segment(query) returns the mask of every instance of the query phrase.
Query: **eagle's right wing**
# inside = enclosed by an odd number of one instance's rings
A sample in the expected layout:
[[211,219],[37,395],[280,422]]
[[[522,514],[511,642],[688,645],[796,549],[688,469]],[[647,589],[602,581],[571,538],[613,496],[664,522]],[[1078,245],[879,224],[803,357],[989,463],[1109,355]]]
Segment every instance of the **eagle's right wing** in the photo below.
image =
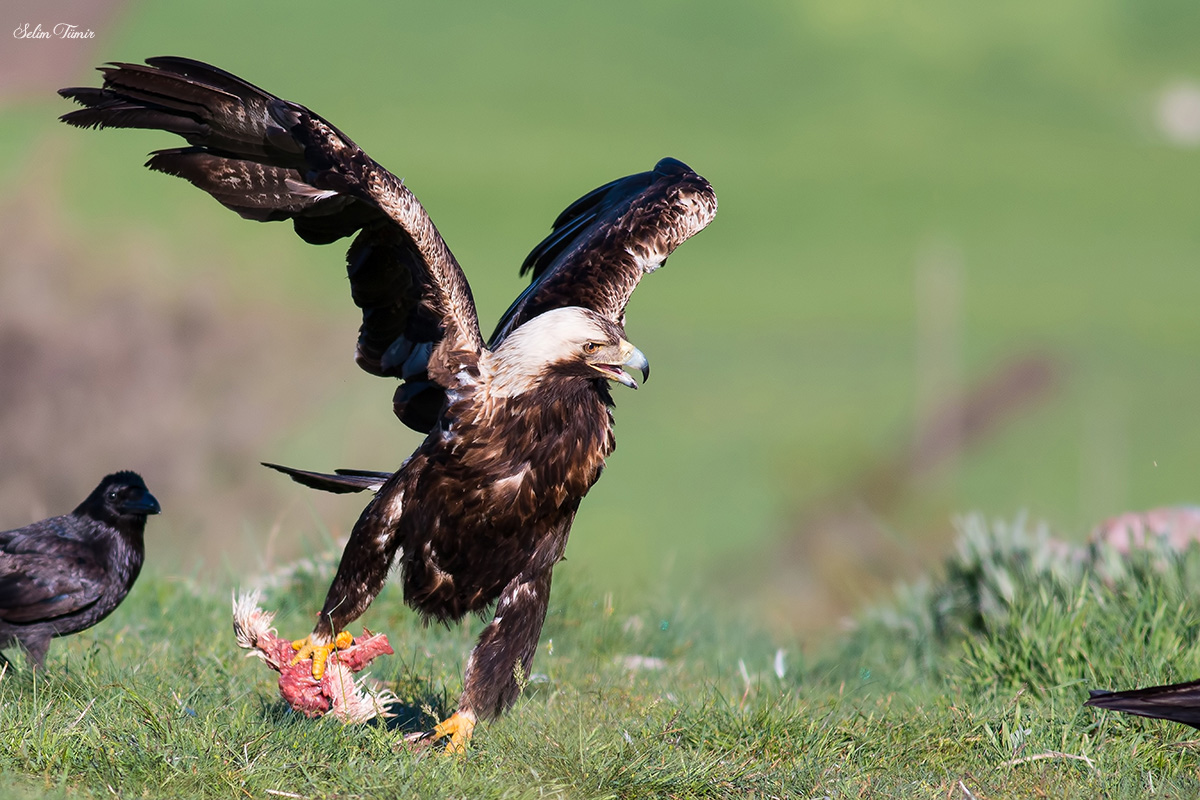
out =
[[352,297],[363,313],[355,361],[369,373],[403,379],[395,400],[396,415],[411,428],[427,433],[434,425],[445,394],[474,373],[482,344],[473,298],[461,269],[420,203],[398,178],[375,162],[339,130],[305,107],[280,99],[233,75],[204,63],[179,57],[147,58],[147,65],[117,63],[99,68],[104,76],[103,88],[67,88],[59,92],[86,107],[61,117],[74,126],[160,129],[181,135],[191,146],[156,151],[147,163],[149,168],[184,178],[245,218],[260,221],[291,220],[298,235],[308,242],[321,245],[358,232],[347,256]]

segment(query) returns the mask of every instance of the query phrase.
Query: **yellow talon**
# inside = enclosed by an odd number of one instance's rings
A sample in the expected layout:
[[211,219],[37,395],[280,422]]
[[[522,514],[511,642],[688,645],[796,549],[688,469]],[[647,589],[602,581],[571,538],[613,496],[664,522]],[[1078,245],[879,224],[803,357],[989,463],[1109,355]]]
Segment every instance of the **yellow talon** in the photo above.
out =
[[288,664],[294,665],[310,657],[313,661],[312,674],[315,679],[320,680],[325,672],[328,659],[335,650],[348,648],[353,642],[353,637],[348,631],[341,631],[332,642],[319,644],[313,643],[311,635],[301,640],[292,641],[292,648],[298,652]]
[[445,754],[464,754],[471,737],[477,720],[473,712],[467,711],[459,711],[437,725],[432,733],[432,738],[436,740],[449,736],[450,740],[445,747]]

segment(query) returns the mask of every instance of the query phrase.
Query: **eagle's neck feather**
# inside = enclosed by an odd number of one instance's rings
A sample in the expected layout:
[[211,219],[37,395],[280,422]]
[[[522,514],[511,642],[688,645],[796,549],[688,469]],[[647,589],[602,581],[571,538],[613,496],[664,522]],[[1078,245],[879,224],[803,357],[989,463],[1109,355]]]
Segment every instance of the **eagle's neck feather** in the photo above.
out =
[[544,360],[527,351],[515,349],[506,350],[502,349],[494,353],[486,353],[480,360],[481,382],[485,396],[492,399],[503,399],[525,394],[537,388],[544,376],[546,364]]
[[579,358],[580,348],[588,340],[602,339],[605,335],[588,312],[581,308],[567,307],[546,312],[518,327],[493,351],[483,351],[479,362],[482,381],[489,396],[497,399],[517,396],[538,388],[549,373],[551,365]]

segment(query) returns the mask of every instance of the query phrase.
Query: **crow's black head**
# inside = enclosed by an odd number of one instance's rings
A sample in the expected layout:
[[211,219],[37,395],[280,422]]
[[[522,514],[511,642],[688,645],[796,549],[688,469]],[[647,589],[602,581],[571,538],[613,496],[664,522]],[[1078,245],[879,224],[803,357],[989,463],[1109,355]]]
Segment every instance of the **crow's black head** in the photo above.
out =
[[84,502],[75,510],[75,514],[82,514],[98,520],[115,524],[123,521],[144,523],[147,516],[160,513],[161,507],[157,500],[148,490],[142,478],[137,473],[130,471],[121,471],[105,477]]

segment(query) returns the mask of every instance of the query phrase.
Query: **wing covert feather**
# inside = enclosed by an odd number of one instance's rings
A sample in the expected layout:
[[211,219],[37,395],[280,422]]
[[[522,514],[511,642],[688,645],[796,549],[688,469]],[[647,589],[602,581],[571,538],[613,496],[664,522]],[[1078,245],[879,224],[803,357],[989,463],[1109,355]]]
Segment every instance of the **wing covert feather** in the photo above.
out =
[[14,623],[26,623],[58,617],[75,612],[92,604],[100,597],[104,572],[97,562],[94,549],[86,540],[63,534],[74,520],[64,517],[42,521],[26,528],[6,532],[0,539],[0,619]]

